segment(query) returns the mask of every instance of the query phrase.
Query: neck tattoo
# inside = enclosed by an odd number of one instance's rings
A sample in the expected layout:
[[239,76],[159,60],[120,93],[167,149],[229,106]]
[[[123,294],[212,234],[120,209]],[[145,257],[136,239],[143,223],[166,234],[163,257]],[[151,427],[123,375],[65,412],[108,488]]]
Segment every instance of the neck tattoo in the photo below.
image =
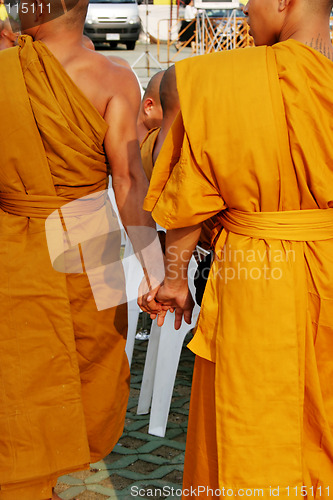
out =
[[332,61],[333,61],[333,46],[330,42],[330,45],[323,41],[321,35],[318,35],[316,39],[312,38],[311,42],[306,44],[316,50],[323,54],[325,56]]

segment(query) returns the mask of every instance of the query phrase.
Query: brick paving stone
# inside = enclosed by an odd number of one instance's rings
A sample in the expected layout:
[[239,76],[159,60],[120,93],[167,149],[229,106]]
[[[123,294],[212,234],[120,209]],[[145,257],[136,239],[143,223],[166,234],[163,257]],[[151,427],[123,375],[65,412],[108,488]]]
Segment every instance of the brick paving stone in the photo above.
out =
[[[73,486],[74,485],[81,485],[83,482],[83,480],[78,478],[72,474],[71,475],[67,475],[62,477],[61,480],[64,484]],[[87,472],[87,471],[79,471],[82,472]]]
[[84,486],[76,486],[63,490],[64,491],[58,493],[58,490],[56,490],[60,497],[64,500],[73,500],[74,498],[78,498],[78,495],[86,490],[86,487]]
[[137,460],[129,466],[126,468],[129,470],[145,474],[152,472],[159,468],[160,465],[149,462],[142,460],[138,459],[140,460]]
[[132,479],[128,479],[113,473],[111,473],[109,477],[106,479],[100,482],[101,485],[105,487],[110,487],[111,484],[115,490],[121,491],[125,489],[133,483]]
[[78,500],[106,500],[110,498],[110,495],[103,495],[99,493],[94,492],[87,490],[86,490],[76,498],[78,498]]
[[181,453],[180,450],[163,445],[159,447],[152,452],[152,455],[156,455],[162,457],[170,459],[174,457],[178,457],[180,454]]
[[105,464],[106,466],[102,469],[113,470],[123,469],[133,464],[138,460],[138,455],[130,454],[132,455],[127,455],[122,457],[118,460],[115,462],[109,464]]
[[85,480],[85,485],[99,483],[108,478],[109,478],[109,474],[108,470],[103,470],[105,471],[100,471],[93,474]]
[[144,438],[140,439],[141,436],[138,438],[132,435],[135,433],[129,433],[129,434],[119,440],[119,443],[123,446],[127,448],[131,447],[131,449],[137,449],[141,447],[145,444],[146,439]]
[[[112,453],[103,460],[91,465],[90,470],[77,472],[59,478],[56,491],[63,500],[130,500],[134,499],[135,488],[141,488],[146,494],[136,497],[154,500],[167,500],[178,499],[181,488],[189,403],[194,359],[194,355],[187,349],[183,347],[173,395],[165,439],[148,434],[149,420],[149,415],[136,415],[139,392],[143,371],[147,346],[148,342],[136,340],[131,371],[131,392],[126,415],[124,432]],[[149,489],[159,490],[164,493],[151,496]]]

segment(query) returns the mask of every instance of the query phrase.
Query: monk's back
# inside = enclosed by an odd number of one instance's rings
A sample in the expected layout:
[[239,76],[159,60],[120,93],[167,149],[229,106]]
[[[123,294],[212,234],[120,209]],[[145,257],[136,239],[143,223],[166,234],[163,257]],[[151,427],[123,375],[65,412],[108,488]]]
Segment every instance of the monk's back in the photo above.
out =
[[288,41],[274,45],[279,80],[285,112],[289,138],[292,167],[294,169],[297,182],[297,190],[294,195],[299,196],[301,208],[328,208],[333,206],[333,171],[331,139],[333,130],[333,122],[332,113],[326,111],[332,109],[333,103],[333,62],[317,51],[294,40]]
[[128,76],[129,70],[112,62],[101,54],[92,51],[83,47],[79,48],[74,54],[64,54],[58,53],[56,47],[51,46],[50,50],[58,60],[73,81],[80,89],[103,117],[104,117],[108,102],[117,91],[119,87],[119,83],[124,81]]

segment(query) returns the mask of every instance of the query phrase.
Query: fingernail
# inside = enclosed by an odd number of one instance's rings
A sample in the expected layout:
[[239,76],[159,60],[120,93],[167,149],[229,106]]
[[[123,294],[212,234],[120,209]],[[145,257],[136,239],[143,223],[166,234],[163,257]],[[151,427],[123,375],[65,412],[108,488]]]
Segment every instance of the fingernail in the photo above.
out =
[[150,295],[147,297],[147,301],[150,301],[151,300],[151,296]]

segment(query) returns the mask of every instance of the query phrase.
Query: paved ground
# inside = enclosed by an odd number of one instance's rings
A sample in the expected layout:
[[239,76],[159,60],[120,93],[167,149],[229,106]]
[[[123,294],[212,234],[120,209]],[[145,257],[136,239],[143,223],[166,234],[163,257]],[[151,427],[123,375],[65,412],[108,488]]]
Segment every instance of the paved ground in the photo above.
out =
[[[148,341],[136,341],[131,370],[131,390],[125,424],[125,429],[122,437],[111,454],[102,461],[91,465],[90,470],[72,474],[60,478],[56,490],[63,500],[71,500],[75,498],[79,500],[131,500],[135,498],[164,499],[178,498],[181,487],[188,414],[194,356],[185,346],[182,351],[165,438],[159,438],[148,434],[149,415],[136,415],[136,411]],[[185,338],[184,346],[188,343],[191,334]]]
[[142,40],[137,43],[134,51],[128,51],[124,45],[120,44],[114,49],[112,51],[106,43],[103,47],[100,45],[95,48],[105,55],[114,55],[124,58],[131,65],[133,70],[136,72],[143,87],[145,88],[149,80],[154,74],[162,69],[166,69],[175,62],[188,57],[192,57],[192,49],[187,47],[178,52],[174,46],[170,47],[169,55],[168,52],[167,44],[161,44],[158,54],[158,46],[152,43],[148,45],[144,44],[146,43]]

